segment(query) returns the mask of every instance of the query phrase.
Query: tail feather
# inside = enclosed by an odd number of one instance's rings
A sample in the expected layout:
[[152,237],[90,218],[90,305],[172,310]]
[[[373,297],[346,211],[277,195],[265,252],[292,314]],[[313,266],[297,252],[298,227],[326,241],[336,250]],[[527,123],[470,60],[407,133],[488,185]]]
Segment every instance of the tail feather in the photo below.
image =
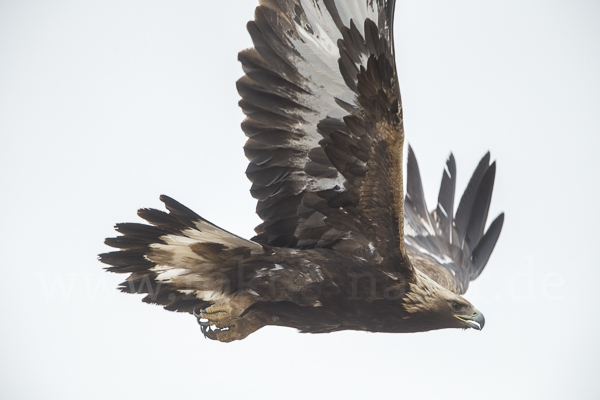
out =
[[189,227],[195,227],[194,221],[203,221],[209,224],[216,226],[203,218],[199,215],[187,207],[168,196],[164,195],[160,195],[160,199],[165,205],[170,214],[175,217],[185,225]]
[[115,225],[115,230],[125,236],[142,240],[149,241],[159,240],[160,236],[164,235],[165,231],[162,229],[154,226],[150,226],[145,224],[135,223],[120,223]]
[[[133,251],[142,252],[146,250],[148,245],[148,240],[144,238],[140,238],[129,236],[121,236],[113,238],[108,238],[105,240],[105,244],[111,247],[120,249],[121,250],[128,250]],[[156,241],[158,243],[165,243],[159,238],[157,238]]]
[[153,209],[140,209],[138,215],[153,225],[134,223],[120,223],[115,228],[122,236],[106,239],[106,244],[119,250],[99,255],[100,261],[109,265],[107,271],[132,274],[118,287],[121,291],[129,293],[144,293],[148,295],[142,301],[163,305],[168,310],[191,312],[194,306],[201,307],[228,296],[228,283],[236,278],[228,279],[226,275],[242,257],[263,251],[262,246],[234,235],[212,224],[181,204],[166,196],[160,196],[169,213]]
[[153,267],[155,264],[143,257],[143,253],[138,251],[118,251],[114,252],[104,253],[100,255],[100,261],[113,266],[107,269],[112,272],[129,272],[122,269],[134,266],[146,269]]
[[190,225],[173,215],[160,210],[147,208],[139,209],[137,215],[151,224],[171,234],[177,234],[189,228],[194,228]]

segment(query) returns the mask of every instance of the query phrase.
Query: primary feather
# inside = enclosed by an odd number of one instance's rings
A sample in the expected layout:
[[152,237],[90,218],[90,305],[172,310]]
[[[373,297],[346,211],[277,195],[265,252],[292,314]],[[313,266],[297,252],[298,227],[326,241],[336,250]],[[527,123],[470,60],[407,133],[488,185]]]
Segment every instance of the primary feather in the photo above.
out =
[[458,294],[464,294],[468,288],[469,282],[477,278],[487,263],[501,231],[504,219],[503,212],[494,220],[484,235],[483,230],[485,225],[490,204],[495,174],[495,163],[489,164],[490,157],[489,153],[483,157],[473,175],[462,197],[455,216],[453,207],[456,181],[456,164],[452,153],[448,159],[443,175],[436,209],[429,213],[424,197],[418,165],[413,150],[409,146],[409,155],[407,167],[408,182],[405,202],[407,229],[405,238],[408,252],[413,260],[418,260],[422,270],[444,287]]

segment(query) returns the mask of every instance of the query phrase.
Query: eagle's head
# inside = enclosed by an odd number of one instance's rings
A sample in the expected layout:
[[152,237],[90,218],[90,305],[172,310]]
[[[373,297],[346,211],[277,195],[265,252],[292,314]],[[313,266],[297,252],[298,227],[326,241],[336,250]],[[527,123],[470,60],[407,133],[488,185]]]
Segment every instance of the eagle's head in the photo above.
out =
[[408,318],[422,325],[423,330],[428,330],[448,328],[472,328],[480,330],[484,327],[485,321],[483,314],[476,309],[471,303],[459,295],[443,287],[430,278],[416,269],[416,282],[410,284],[410,289],[406,294],[403,305],[408,313]]

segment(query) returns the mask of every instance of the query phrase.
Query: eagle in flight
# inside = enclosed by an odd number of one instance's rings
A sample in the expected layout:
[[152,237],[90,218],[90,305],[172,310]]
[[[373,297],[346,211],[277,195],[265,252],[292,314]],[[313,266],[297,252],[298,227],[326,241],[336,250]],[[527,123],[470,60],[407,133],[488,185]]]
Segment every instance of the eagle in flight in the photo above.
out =
[[251,195],[258,200],[257,213],[263,221],[256,229],[256,236],[249,241],[220,228],[171,198],[160,196],[168,211],[141,209],[137,214],[150,224],[122,223],[115,225],[120,236],[106,240],[106,244],[119,250],[99,255],[111,272],[131,274],[119,288],[127,293],[145,293],[144,302],[162,305],[166,310],[193,313],[206,337],[226,342],[243,339],[266,325],[294,327],[303,332],[319,333],[347,330],[379,332],[416,332],[447,328],[484,328],[484,315],[461,296],[486,265],[502,229],[504,214],[496,218],[484,233],[493,187],[496,167],[487,153],[480,161],[454,213],[456,166],[452,154],[447,161],[435,210],[427,211],[418,165],[412,149],[408,149],[406,198],[403,193],[403,115],[394,54],[393,23],[395,0],[260,0],[253,19],[247,26],[255,47],[238,53],[245,75],[236,83],[246,117],[241,126],[248,138],[244,150],[250,162],[246,173],[252,184]]

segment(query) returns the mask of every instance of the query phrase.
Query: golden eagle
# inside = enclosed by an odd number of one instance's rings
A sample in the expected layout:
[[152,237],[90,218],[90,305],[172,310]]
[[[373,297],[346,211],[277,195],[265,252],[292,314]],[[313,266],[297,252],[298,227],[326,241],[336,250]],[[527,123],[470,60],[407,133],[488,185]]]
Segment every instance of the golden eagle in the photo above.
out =
[[163,305],[166,310],[194,313],[206,337],[226,342],[242,339],[266,325],[286,326],[313,333],[353,330],[377,332],[413,332],[447,328],[483,328],[484,316],[460,295],[483,270],[498,239],[504,221],[501,214],[484,233],[495,176],[495,166],[488,153],[478,165],[454,214],[456,167],[452,154],[448,159],[435,211],[427,211],[416,157],[409,147],[407,165],[407,196],[403,197],[403,115],[394,56],[393,33],[394,0],[262,0],[247,27],[255,46],[238,54],[245,74],[237,83],[245,118],[241,127],[249,139],[244,148],[250,163],[246,173],[252,182],[251,195],[258,200],[257,213],[263,221],[256,229],[257,235],[249,241],[223,230],[167,196],[160,196],[169,212],[142,208],[137,214],[151,224],[117,223],[118,237],[106,239],[106,244],[120,250],[99,256],[112,272],[131,274],[119,288],[126,293],[146,293],[145,302]]

